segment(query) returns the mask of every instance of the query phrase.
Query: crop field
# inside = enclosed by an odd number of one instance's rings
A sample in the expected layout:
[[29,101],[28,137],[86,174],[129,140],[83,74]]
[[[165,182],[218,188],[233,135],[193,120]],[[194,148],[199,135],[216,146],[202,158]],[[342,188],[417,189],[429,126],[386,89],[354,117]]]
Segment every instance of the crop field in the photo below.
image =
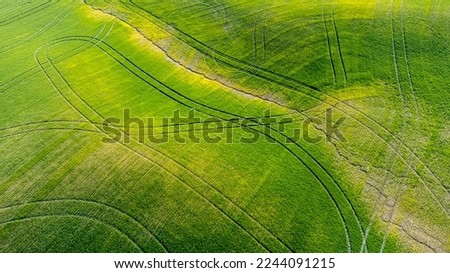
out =
[[73,1],[41,0],[2,0],[0,9],[0,252],[404,252],[450,252],[450,0],[342,0],[304,1],[171,0],[155,1],[133,0],[95,0]]

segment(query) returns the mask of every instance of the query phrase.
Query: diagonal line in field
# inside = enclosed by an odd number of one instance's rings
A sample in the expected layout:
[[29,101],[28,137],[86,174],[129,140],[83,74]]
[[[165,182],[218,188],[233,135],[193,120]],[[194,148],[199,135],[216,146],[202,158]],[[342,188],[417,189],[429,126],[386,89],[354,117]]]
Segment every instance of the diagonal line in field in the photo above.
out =
[[391,12],[390,16],[391,36],[393,59],[395,72],[396,80],[396,84],[398,88],[399,95],[401,102],[401,109],[405,109],[404,95],[403,94],[399,71],[398,68],[398,63],[396,51],[395,31],[394,22],[394,2],[395,1],[391,0]]
[[343,71],[344,81],[344,86],[348,85],[347,84],[348,79],[347,77],[347,73],[342,52],[341,45],[339,37],[338,29],[337,28],[335,18],[334,6],[332,6],[331,11],[331,16],[334,30],[336,38],[337,46],[339,54],[340,62]]
[[329,32],[325,16],[325,4],[323,4],[322,7],[322,20],[325,28],[327,45],[330,62],[333,74],[333,83],[335,86],[337,82],[337,78],[335,66],[332,54],[331,46],[330,41]]
[[[173,89],[156,79],[151,75],[147,73],[133,63],[128,59],[116,51],[116,54],[120,55],[124,59],[135,67],[147,76],[154,79],[160,84],[167,88],[173,92],[194,103],[199,104],[206,108],[230,115],[235,115],[230,113],[208,106],[192,100]],[[189,105],[182,102],[165,92],[159,89],[132,71],[121,61],[100,47],[105,53],[109,55],[114,59],[126,69],[139,78],[145,82],[158,90],[171,99],[176,101],[181,104],[187,107],[191,107]],[[267,136],[276,141],[280,144],[307,168],[315,177],[321,184],[328,193],[330,195],[329,189],[323,184],[323,182],[311,168],[295,153],[285,145],[274,138],[266,134]],[[336,185],[347,200],[357,220],[356,220],[359,224],[359,221],[353,206],[346,195],[342,190],[339,185]],[[335,205],[339,213],[341,218],[343,217],[340,209],[339,208],[340,206],[336,203]],[[115,50],[113,48],[104,42],[100,43],[106,46],[108,46],[111,50]],[[311,154],[310,154],[300,146],[296,145],[300,148],[311,157]],[[336,201],[333,196],[329,197],[335,202]],[[321,168],[324,168],[320,163],[316,161]],[[344,219],[344,226],[347,231],[346,225]],[[215,115],[210,114],[208,115],[219,117]],[[330,175],[325,169],[324,171],[329,175]],[[201,110],[197,109],[195,110],[202,112]],[[88,39],[85,36],[84,39]],[[264,134],[264,132],[260,132]],[[329,178],[333,179],[332,177]]]
[[37,13],[48,8],[58,3],[59,1],[60,0],[51,1],[53,0],[48,0],[48,1],[35,7],[19,13],[7,19],[0,21],[0,27],[6,26],[12,23],[32,15]]
[[16,42],[11,44],[9,41],[7,45],[6,45],[0,48],[0,54],[2,54],[14,49],[34,39],[47,32],[58,25],[58,24],[68,16],[70,12],[70,10],[66,10],[71,7],[73,3],[69,2],[64,8],[62,11],[61,11],[54,17],[48,23],[38,30],[33,32],[33,34],[29,36],[24,39],[17,39]]
[[[37,63],[35,67],[30,68],[23,72],[18,75],[14,76],[5,82],[2,83],[0,93],[1,94],[7,91],[11,88],[22,82],[27,79],[41,72],[40,66]],[[72,57],[88,49],[86,47],[90,43],[86,43],[81,46],[74,48],[59,55],[55,57],[55,61],[60,61],[66,58]],[[108,22],[105,22],[102,27],[99,31],[92,39],[97,39],[104,31]],[[114,20],[108,32],[112,32],[111,31],[114,26],[115,21]],[[45,62],[41,65],[47,66],[50,64],[47,62]]]
[[[336,208],[339,213],[341,218],[343,218],[342,212],[339,207],[340,207],[330,192],[328,188],[315,172],[310,168],[306,162],[302,159],[294,152],[288,147],[272,136],[271,136],[264,132],[260,132],[273,140],[277,142],[290,153],[306,167],[317,180],[321,183],[322,187],[326,190],[330,197],[335,203]],[[353,206],[346,195],[328,171],[306,150],[297,143],[296,143],[291,139],[284,135],[283,136],[289,139],[313,160],[314,160],[319,167],[330,177],[335,184],[338,189],[339,193],[342,194],[351,208],[352,211],[355,216],[357,222],[359,222],[356,212]],[[141,69],[134,64],[129,60],[122,56],[124,58],[134,66],[149,77],[154,79],[166,88],[188,100],[194,103],[199,104],[207,108],[218,112],[236,116],[241,118],[241,116],[226,112],[222,110],[211,107],[207,105],[200,104],[199,102],[194,101],[187,97],[181,94],[175,90],[169,87]],[[190,106],[181,102],[170,95],[160,90],[165,95],[190,108]],[[127,70],[136,75],[135,73],[121,63],[121,61],[112,56],[110,56],[123,65]],[[114,51],[114,49],[104,42],[101,43],[105,45]],[[348,231],[344,220],[343,220],[345,229]],[[271,131],[279,132],[270,127]],[[219,117],[215,115],[210,114],[208,115]],[[106,51],[105,53],[109,55]],[[117,51],[116,53],[120,55]],[[203,112],[198,109],[198,111]]]
[[[198,195],[204,200],[209,203],[230,220],[238,226],[254,240],[258,243],[261,247],[270,252],[261,242],[258,238],[255,237],[238,222],[233,218],[231,217],[218,205],[209,200],[205,195],[190,185],[180,177],[169,170],[164,166],[142,153],[135,150],[131,147],[122,143],[118,143],[122,146],[126,148],[134,153],[139,156],[145,159],[158,167],[163,170],[171,176],[172,176]],[[49,76],[44,68],[42,69],[57,90],[63,98],[79,112],[88,122],[92,122],[84,113],[80,112],[76,106],[62,93],[53,80]],[[66,86],[74,92],[70,85],[62,76],[55,66],[52,66],[58,74],[60,78],[64,81]],[[75,93],[74,93],[82,102],[98,115],[102,116],[93,109],[80,97]],[[161,151],[158,151],[153,148],[149,147],[156,152],[162,155]],[[101,133],[105,133],[97,126],[96,127]],[[102,41],[98,41],[95,45],[96,45]],[[169,158],[166,154],[165,158]],[[92,40],[88,42],[93,43]],[[40,65],[41,63],[39,60],[38,62]],[[51,60],[47,60],[51,63]]]
[[404,190],[405,189],[401,186],[397,186],[400,188],[397,191],[397,195],[395,198],[395,200],[389,216],[388,225],[381,244],[379,252],[382,253],[384,250],[385,244],[386,246],[387,239],[391,230],[391,224],[392,222],[399,203],[400,201],[401,196]]
[[419,118],[419,107],[416,96],[410,69],[410,65],[409,64],[407,47],[405,31],[402,8],[403,6],[403,0],[401,3],[400,17],[402,37],[403,48],[404,54],[404,58],[406,69],[408,80],[410,87],[411,92],[413,97],[415,110],[416,114],[416,118]]
[[[419,164],[424,166],[424,167],[433,177],[448,196],[449,190],[444,187],[441,180],[423,161],[412,149],[390,130],[359,109],[351,105],[346,104],[334,96],[326,93],[314,87],[291,78],[281,75],[269,70],[253,66],[235,58],[218,51],[217,50],[215,55],[230,59],[228,61],[217,58],[217,61],[221,62],[233,68],[242,69],[237,65],[230,62],[236,62],[247,67],[241,71],[246,71],[253,70],[252,74],[260,78],[286,87],[292,90],[301,92],[307,96],[318,100],[346,114],[358,123],[378,136],[382,141],[388,145],[391,150],[398,154],[394,147],[376,131],[362,120],[354,116],[347,111],[339,108],[335,108],[333,104],[322,99],[310,93],[303,90],[305,88],[311,91],[318,92],[332,100],[342,102],[345,107],[362,115],[363,117],[368,119],[369,123],[373,123],[376,127],[380,128],[383,132],[387,133],[397,141],[417,160]],[[418,177],[421,182],[442,210],[448,215],[448,205],[443,204],[441,200],[437,197],[435,192],[431,190],[429,186],[424,179],[413,165],[405,159],[403,155],[399,156],[407,165],[414,175]],[[188,43],[172,32],[175,31],[180,33],[195,43],[199,44],[202,47],[208,48],[208,46],[178,29],[174,28],[170,31],[169,31],[162,26],[156,23],[154,23],[164,31],[172,35],[176,38],[197,50],[202,51],[202,49]],[[133,1],[128,1],[134,6],[163,23],[165,23],[157,16],[133,3]],[[150,19],[142,15],[140,15],[153,23]],[[265,73],[272,75],[272,77],[265,76]],[[274,80],[273,77],[280,79]],[[126,3],[123,3],[130,9]]]

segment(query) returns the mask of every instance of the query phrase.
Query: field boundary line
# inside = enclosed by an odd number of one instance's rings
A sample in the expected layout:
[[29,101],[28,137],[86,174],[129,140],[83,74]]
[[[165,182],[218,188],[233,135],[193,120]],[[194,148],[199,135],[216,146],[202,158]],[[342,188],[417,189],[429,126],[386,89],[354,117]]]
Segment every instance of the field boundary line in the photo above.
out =
[[[192,100],[191,99],[179,93],[153,77],[134,64],[129,60],[126,57],[122,56],[122,57],[133,65],[143,73],[157,81],[166,88],[167,88],[173,92],[177,93],[179,95],[188,100]],[[316,173],[310,169],[310,168],[303,160],[299,158],[297,154],[290,149],[285,145],[282,144],[285,149],[295,157],[303,163],[301,164],[306,166],[305,167],[309,169],[310,172],[315,173],[312,175],[316,176],[316,180],[318,177]],[[237,116],[234,114],[230,113],[205,105],[199,104],[201,105],[214,111],[216,111],[224,113],[230,115]],[[181,102],[170,95],[164,92],[162,93],[172,99],[174,99],[178,102],[187,107],[192,107],[182,102]],[[299,146],[298,147],[302,149],[303,149],[304,152],[310,156],[311,156],[308,152]],[[103,42],[101,43],[109,47],[113,50],[107,43]],[[270,138],[281,144],[278,140],[272,137]],[[340,211],[339,206],[340,208],[340,206],[336,204],[338,211]],[[319,177],[319,182],[323,184],[323,182]],[[123,65],[125,65],[124,64],[118,60],[117,61]],[[130,69],[125,66],[123,67],[128,70]],[[193,101],[191,102],[198,104],[200,103]],[[160,91],[163,92],[159,88],[155,88]],[[344,198],[347,198],[344,192]],[[323,188],[328,191],[327,187]],[[335,185],[339,188],[341,186],[337,185]],[[201,110],[197,109],[198,111],[202,112]],[[114,59],[116,58],[114,57],[110,56]],[[130,72],[134,74],[134,72],[130,71]],[[318,166],[321,166],[320,162]],[[351,203],[350,201],[350,206],[352,207]],[[354,210],[353,213],[356,215]],[[121,54],[117,52],[117,54],[119,54],[120,55]],[[139,75],[138,77],[142,79]],[[148,83],[145,79],[144,81]],[[357,222],[360,220],[356,220]],[[107,52],[104,53],[108,54]],[[151,85],[154,87],[156,86]],[[321,185],[324,186],[324,184]]]
[[[327,97],[342,103],[347,107],[357,112],[380,128],[402,144],[409,152],[413,154],[413,157],[417,159],[421,165],[423,165],[427,171],[431,173],[432,175],[446,192],[448,195],[449,191],[442,184],[442,180],[437,175],[433,174],[430,169],[416,153],[390,130],[356,107],[346,104],[337,98],[318,89],[310,85],[298,81],[287,76],[281,75],[263,68],[257,67],[253,67],[257,70],[251,75],[257,76],[262,79],[284,86],[294,91],[298,91],[309,97],[311,97],[333,107],[332,104],[312,95],[308,92],[303,91],[302,89],[303,88],[309,89],[311,91],[318,92]],[[169,31],[160,25],[151,21],[150,19],[140,14],[140,15],[159,27],[164,31],[197,50],[202,52],[202,50],[190,44],[175,34]],[[382,138],[380,134],[360,120],[355,117],[344,110],[336,109],[346,114],[360,124],[375,133],[378,137]],[[216,50],[216,54],[228,58],[233,61],[243,64],[247,66],[252,66],[252,65]],[[259,71],[262,73],[269,73],[274,76],[285,80],[294,84],[293,86],[283,82],[269,78],[261,74],[255,74]],[[178,32],[204,47],[208,48],[208,46],[199,41],[178,29],[171,29]],[[133,5],[147,14],[164,23],[161,19],[152,13],[134,4],[133,0],[127,0]],[[219,59],[219,61],[233,68],[241,69],[237,66]],[[122,0],[120,1],[130,9],[126,3]],[[297,85],[303,87],[298,89],[294,86]],[[418,174],[422,182],[425,183],[422,177]],[[409,165],[410,169],[414,171],[413,167]],[[447,208],[443,210],[448,214]],[[390,146],[391,146],[386,140],[384,141]],[[244,69],[241,71],[249,71]],[[401,160],[405,160],[403,156]]]
[[[122,56],[124,58],[138,69],[143,73],[152,78],[158,82],[166,88],[188,100],[195,104],[199,104],[202,106],[217,112],[226,114],[238,117],[243,117],[238,115],[214,108],[213,107],[196,102],[161,82],[149,74],[144,71],[129,60],[126,57]],[[325,176],[329,176],[329,177],[337,187],[350,206],[353,213],[357,222],[359,222],[356,212],[353,206],[346,195],[342,190],[342,189],[339,185],[329,173],[324,168],[313,156],[297,143],[295,143],[296,147],[300,148],[307,155],[321,168],[325,171]],[[326,187],[323,181],[319,177],[303,159],[302,159],[294,152],[285,145],[275,138],[263,132],[258,132],[263,134],[282,145],[282,146],[306,167],[321,184],[324,189],[330,194],[328,187]],[[181,102],[158,88],[155,88],[165,94],[170,98],[175,100],[181,103],[187,107],[192,107],[182,102]],[[341,215],[340,206],[335,203],[336,207]],[[109,47],[113,50],[107,43],[103,42],[101,43]],[[220,118],[216,115],[214,115],[205,112],[204,113]],[[278,134],[280,133],[272,128],[270,129]],[[123,67],[128,70],[130,69],[125,66]],[[335,202],[337,201],[333,199],[334,197],[330,198]],[[204,112],[203,111],[196,109],[200,112]],[[117,54],[122,55],[118,51]],[[111,56],[114,60],[116,58]],[[362,227],[360,225],[360,230]],[[130,72],[134,74],[134,72]],[[108,54],[107,52],[104,53]]]
[[[246,63],[231,56],[228,56],[222,52],[216,51],[216,54],[245,65],[249,67],[252,67],[257,70],[251,74],[272,82],[280,84],[294,91],[299,91],[306,95],[316,99],[328,105],[332,106],[332,104],[312,95],[308,92],[304,91],[301,89],[306,88],[312,91],[318,92],[334,100],[342,102],[342,101],[333,96],[322,91],[312,86],[293,79],[259,67],[255,67],[250,64]],[[445,191],[447,195],[449,192],[443,185],[441,179],[435,174],[430,169],[416,153],[397,136],[389,129],[385,127],[368,115],[355,107],[344,103],[345,106],[357,112],[397,140],[411,153],[412,153],[414,158],[419,161],[441,186]],[[370,127],[361,120],[358,119],[344,110],[335,108],[344,113],[368,129],[372,131],[379,137],[383,139],[386,144],[393,148],[374,128]],[[285,80],[294,84],[293,86],[289,84],[275,80],[261,74],[256,74],[258,71],[267,73]],[[185,33],[177,29],[172,28],[172,30],[178,32],[204,47],[208,48],[208,46]],[[203,51],[197,47],[193,46],[186,42],[175,34],[165,29],[156,23],[154,23],[162,29],[181,41],[186,43],[195,49],[201,51]],[[164,23],[161,19],[150,12],[138,6],[131,0],[129,2],[147,14]],[[408,163],[409,168],[418,175],[423,184],[425,185],[432,195],[435,195],[426,184],[423,177]],[[434,198],[435,200],[444,211],[447,214],[449,214],[448,210],[439,200]],[[235,65],[219,59],[217,60],[231,67],[241,69]],[[300,85],[302,88],[296,89],[295,85]],[[125,2],[121,1],[124,5],[128,6]],[[403,156],[401,156],[402,160],[405,160]],[[146,18],[143,14],[139,15]],[[241,71],[249,71],[245,69]]]
[[[135,150],[129,146],[119,142],[120,145],[131,151],[137,155],[145,159],[150,162],[154,165],[158,166],[162,170],[163,170],[171,176],[172,176],[179,181],[188,188],[197,194],[200,198],[209,203],[230,220],[233,222],[252,238],[258,244],[267,251],[270,252],[259,240],[258,238],[253,235],[247,230],[238,222],[233,218],[228,215],[225,211],[216,204],[211,201],[203,194],[194,188],[181,178],[177,175],[172,173],[165,167],[144,154]],[[79,113],[89,122],[92,122],[88,117],[75,107],[69,99],[65,97],[54,82],[49,78],[53,85],[69,104],[76,108]],[[52,63],[54,69],[65,83],[70,90],[71,87]],[[89,109],[90,107],[87,103],[75,93],[74,93]],[[101,133],[105,133],[97,126],[96,127]],[[92,111],[97,112],[91,108]]]

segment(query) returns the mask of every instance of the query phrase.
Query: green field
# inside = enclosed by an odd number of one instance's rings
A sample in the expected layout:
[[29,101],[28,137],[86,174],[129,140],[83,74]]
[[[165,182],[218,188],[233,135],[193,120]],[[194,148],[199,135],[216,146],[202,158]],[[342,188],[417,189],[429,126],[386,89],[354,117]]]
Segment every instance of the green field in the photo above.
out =
[[[369,1],[356,0],[306,1],[165,0],[161,1],[125,0],[45,1],[0,1],[0,192],[0,252],[450,252],[450,2],[441,0]],[[178,112],[186,118],[193,110],[201,122],[167,127],[163,121]],[[225,139],[212,143],[202,136],[197,142],[188,137],[193,133],[219,135],[223,129],[232,140]],[[344,138],[327,134],[328,113],[333,113],[332,122],[343,121],[339,128]],[[155,120],[140,127],[136,121],[128,127],[123,117],[125,109],[135,118]],[[167,136],[167,141],[157,143],[140,134],[152,129],[156,137]],[[293,137],[299,127],[320,142]],[[202,122],[211,119],[226,125],[205,129]],[[274,126],[263,123],[269,112],[277,120]],[[237,140],[251,136],[259,137],[250,144]],[[122,134],[120,141],[110,142],[114,132]],[[105,120],[120,119],[105,126]],[[176,136],[185,138],[184,144]]]

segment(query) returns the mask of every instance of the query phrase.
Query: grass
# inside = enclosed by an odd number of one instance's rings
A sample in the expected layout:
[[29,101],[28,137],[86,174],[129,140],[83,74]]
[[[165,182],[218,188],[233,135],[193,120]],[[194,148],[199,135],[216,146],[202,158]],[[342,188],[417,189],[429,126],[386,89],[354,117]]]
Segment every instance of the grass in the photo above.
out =
[[[0,118],[0,252],[367,252],[446,252],[450,249],[449,210],[449,151],[448,48],[448,5],[432,1],[380,2],[339,1],[314,4],[303,2],[292,4],[275,1],[270,3],[229,1],[218,2],[188,1],[89,1],[57,2],[33,1],[33,7],[18,3],[5,3],[0,10],[2,66],[0,76],[3,114]],[[346,117],[341,129],[348,141],[309,143],[303,139],[293,143],[284,142],[296,129],[289,123],[284,132],[258,124],[250,129],[263,137],[269,129],[274,144],[262,138],[255,144],[229,143],[178,143],[171,139],[165,144],[140,143],[133,126],[131,142],[110,144],[100,141],[109,135],[100,126],[105,118],[121,118],[125,109],[130,109],[133,117],[162,119],[178,109],[185,114],[193,108],[201,118],[215,117],[222,120],[263,115],[268,108],[275,115],[289,115],[300,121],[310,118],[324,119],[326,109],[331,107],[335,118]],[[233,129],[233,137],[246,136],[247,130]],[[323,134],[323,125],[312,129],[317,134]]]

